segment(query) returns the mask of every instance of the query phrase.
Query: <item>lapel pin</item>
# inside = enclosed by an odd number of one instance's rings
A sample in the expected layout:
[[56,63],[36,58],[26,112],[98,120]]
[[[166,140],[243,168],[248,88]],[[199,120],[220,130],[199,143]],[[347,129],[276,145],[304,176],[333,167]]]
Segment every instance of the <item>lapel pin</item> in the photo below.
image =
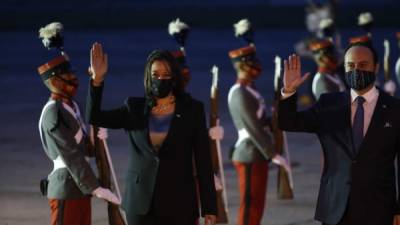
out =
[[383,109],[384,108],[388,107],[386,105],[382,105]]
[[176,114],[176,117],[180,118],[182,116],[180,114]]
[[384,126],[386,128],[392,127],[392,125],[388,122],[386,122]]

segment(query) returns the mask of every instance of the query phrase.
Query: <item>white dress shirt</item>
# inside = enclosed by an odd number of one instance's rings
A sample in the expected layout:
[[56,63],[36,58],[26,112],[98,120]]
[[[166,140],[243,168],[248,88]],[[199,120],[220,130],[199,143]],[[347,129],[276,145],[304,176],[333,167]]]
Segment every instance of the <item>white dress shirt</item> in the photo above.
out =
[[[376,106],[379,95],[379,92],[375,86],[373,88],[361,96],[365,99],[365,100],[363,104],[364,112],[364,126],[363,135],[365,136],[372,118],[374,110]],[[351,90],[351,122],[353,125],[353,122],[355,114],[357,107],[357,102],[354,100],[359,96],[352,88]]]

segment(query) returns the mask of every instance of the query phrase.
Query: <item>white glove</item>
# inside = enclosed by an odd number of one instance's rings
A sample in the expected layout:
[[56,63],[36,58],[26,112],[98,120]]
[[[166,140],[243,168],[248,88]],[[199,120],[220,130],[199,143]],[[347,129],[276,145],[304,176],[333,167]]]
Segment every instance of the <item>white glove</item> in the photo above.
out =
[[389,80],[385,82],[384,87],[384,91],[392,96],[394,96],[396,89],[396,85],[394,81],[393,80]]
[[216,191],[220,191],[224,189],[223,188],[222,182],[220,178],[214,174],[214,179],[215,187]]
[[283,166],[288,173],[292,170],[291,169],[286,159],[279,154],[277,154],[272,158],[272,162],[280,166]]
[[100,127],[98,131],[97,136],[99,139],[104,140],[108,138],[108,133],[107,128],[104,128]]
[[216,126],[210,128],[209,131],[209,136],[210,136],[212,140],[219,140],[219,141],[223,139],[224,135],[224,128],[221,126],[219,126],[219,119],[217,119],[217,121]]
[[114,204],[119,205],[121,204],[121,200],[113,193],[108,189],[100,187],[97,187],[92,193],[92,195],[97,197],[98,198],[103,199]]

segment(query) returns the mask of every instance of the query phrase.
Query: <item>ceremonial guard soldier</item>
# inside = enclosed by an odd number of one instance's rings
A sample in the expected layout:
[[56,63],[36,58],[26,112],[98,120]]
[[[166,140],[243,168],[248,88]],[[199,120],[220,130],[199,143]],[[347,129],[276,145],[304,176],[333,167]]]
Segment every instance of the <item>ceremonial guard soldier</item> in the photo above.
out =
[[317,40],[310,44],[310,48],[313,53],[314,60],[318,66],[318,71],[315,75],[313,79],[312,86],[312,90],[314,97],[318,100],[321,94],[331,92],[344,91],[346,88],[345,84],[337,73],[338,64],[337,55],[333,43],[329,40]]
[[252,36],[253,32],[249,21],[245,19],[235,24],[235,30],[236,36],[243,37],[250,45],[230,51],[229,55],[237,74],[237,81],[231,88],[228,95],[228,107],[235,126],[238,132],[238,139],[235,144],[232,155],[233,163],[238,174],[238,179],[240,195],[240,204],[237,224],[242,225],[259,225],[263,216],[266,196],[268,172],[268,163],[271,159],[276,164],[283,165],[288,168],[286,160],[275,152],[271,133],[268,128],[269,124],[266,115],[266,108],[264,100],[262,96],[255,87],[254,82],[261,73],[262,70],[260,62],[256,56],[256,49],[254,45]]
[[67,56],[63,50],[62,24],[56,22],[48,25],[39,31],[45,47],[58,49],[61,54],[39,67],[38,71],[42,79],[44,84],[51,92],[50,98],[44,107],[41,114],[39,122],[39,127],[40,135],[44,150],[49,158],[54,163],[54,167],[48,177],[41,182],[42,193],[48,197],[51,210],[51,225],[91,225],[91,203],[90,199],[91,195],[102,198],[120,205],[120,200],[108,189],[103,188],[99,186],[97,179],[86,157],[90,155],[88,146],[90,145],[85,125],[82,119],[78,104],[72,99],[76,94],[78,86],[78,80]]
[[174,39],[178,44],[180,48],[180,49],[176,51],[171,51],[171,53],[175,58],[178,62],[178,63],[181,68],[181,72],[183,76],[183,81],[185,86],[188,86],[187,85],[190,80],[190,73],[189,68],[186,63],[186,55],[185,46],[186,42],[190,29],[190,28],[187,24],[183,22],[178,18],[175,20],[170,22],[168,28],[168,32]]

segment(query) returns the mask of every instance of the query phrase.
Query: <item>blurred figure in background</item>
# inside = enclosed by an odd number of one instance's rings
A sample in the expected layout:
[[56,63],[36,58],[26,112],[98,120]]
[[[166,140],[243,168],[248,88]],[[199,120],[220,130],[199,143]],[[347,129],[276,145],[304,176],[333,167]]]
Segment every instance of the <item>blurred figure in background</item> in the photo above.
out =
[[313,78],[312,87],[312,91],[315,99],[318,100],[321,94],[332,92],[345,91],[346,87],[340,76],[337,73],[338,68],[338,64],[337,55],[333,43],[329,40],[318,40],[311,43],[310,48],[313,53],[314,60],[318,66],[318,71]]

